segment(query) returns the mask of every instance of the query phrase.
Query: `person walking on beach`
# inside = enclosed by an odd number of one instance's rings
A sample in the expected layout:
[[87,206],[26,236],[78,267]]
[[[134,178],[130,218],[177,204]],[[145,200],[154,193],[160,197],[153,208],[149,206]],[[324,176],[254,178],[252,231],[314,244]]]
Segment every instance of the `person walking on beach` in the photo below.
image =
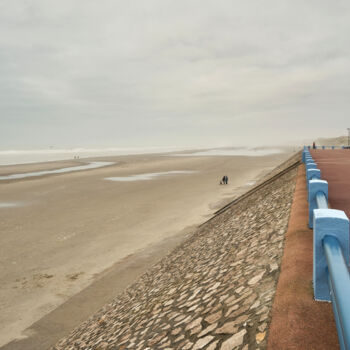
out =
[[228,178],[225,174],[220,182],[220,184],[227,184],[228,182]]
[[224,183],[227,184],[228,184],[228,177],[226,174],[224,177]]

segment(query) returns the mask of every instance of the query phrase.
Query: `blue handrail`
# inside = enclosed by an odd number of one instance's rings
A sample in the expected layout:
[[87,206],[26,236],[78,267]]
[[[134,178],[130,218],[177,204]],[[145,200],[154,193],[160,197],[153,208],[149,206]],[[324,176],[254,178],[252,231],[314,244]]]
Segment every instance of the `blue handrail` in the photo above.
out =
[[316,201],[318,209],[328,209],[327,199],[324,193],[322,192],[317,192],[316,197]]
[[[350,275],[348,267],[349,253],[349,221],[346,215],[343,211],[328,209],[328,182],[318,179],[315,170],[307,170],[309,213],[309,226],[314,228],[314,272],[313,276],[314,294],[316,300],[331,301],[341,350],[350,350]],[[306,165],[306,169],[310,169],[314,167],[314,160],[308,151],[304,148],[303,159]],[[308,174],[311,175],[308,179]]]
[[323,240],[323,245],[328,267],[328,281],[333,309],[341,350],[350,350],[350,313],[348,312],[350,309],[350,280],[349,271],[343,255],[339,240],[334,236],[326,235]]

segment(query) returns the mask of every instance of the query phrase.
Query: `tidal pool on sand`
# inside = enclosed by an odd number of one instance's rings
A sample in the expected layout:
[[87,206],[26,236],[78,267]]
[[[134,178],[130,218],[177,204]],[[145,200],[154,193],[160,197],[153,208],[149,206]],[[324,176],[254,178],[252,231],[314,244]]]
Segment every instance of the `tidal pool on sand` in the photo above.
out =
[[21,205],[20,203],[12,202],[0,202],[0,209],[3,208],[10,208],[17,207]]
[[14,174],[2,176],[0,176],[0,181],[3,180],[13,180],[26,178],[30,177],[34,177],[52,174],[58,174],[78,171],[92,169],[94,169],[102,167],[109,165],[116,164],[113,162],[91,162],[91,163],[78,166],[76,166],[64,168],[53,170],[46,170],[34,172],[24,173]]
[[150,173],[138,174],[129,176],[121,177],[111,177],[105,178],[105,180],[114,181],[124,182],[137,181],[146,181],[155,179],[157,177],[172,175],[187,174],[191,174],[196,172],[194,171],[170,171],[166,172],[162,172]]

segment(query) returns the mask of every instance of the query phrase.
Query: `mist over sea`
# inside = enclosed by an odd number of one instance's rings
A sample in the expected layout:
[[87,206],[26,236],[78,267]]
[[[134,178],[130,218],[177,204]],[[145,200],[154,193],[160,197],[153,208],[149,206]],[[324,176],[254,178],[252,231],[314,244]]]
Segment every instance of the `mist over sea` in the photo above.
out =
[[62,148],[40,149],[16,150],[0,150],[0,165],[6,165],[23,164],[43,162],[74,159],[75,157],[84,158],[124,155],[158,153],[162,153],[174,151],[180,151],[184,148],[168,147],[159,148],[153,147],[155,148],[72,148],[66,149]]
[[103,157],[124,155],[150,154],[155,153],[167,153],[172,152],[171,156],[258,156],[262,156],[281,153],[284,149],[273,147],[275,148],[261,147],[254,148],[240,147],[212,148],[208,149],[198,148],[191,148],[169,147],[155,147],[151,148],[96,148],[46,149],[14,150],[0,150],[0,165],[9,165],[35,163],[44,162],[75,159],[79,157],[79,159],[98,157]]

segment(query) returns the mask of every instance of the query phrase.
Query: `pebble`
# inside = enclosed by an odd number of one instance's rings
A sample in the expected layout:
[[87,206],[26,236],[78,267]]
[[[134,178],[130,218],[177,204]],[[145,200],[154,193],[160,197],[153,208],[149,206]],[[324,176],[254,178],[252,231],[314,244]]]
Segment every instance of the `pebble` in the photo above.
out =
[[216,323],[214,324],[213,324],[204,329],[202,332],[198,334],[198,337],[202,337],[210,332],[215,329],[216,329],[218,324]]
[[205,318],[205,321],[209,323],[213,323],[220,319],[222,315],[222,311],[220,311],[216,313],[210,315]]
[[236,321],[226,322],[222,327],[216,329],[215,333],[220,334],[226,334],[224,333],[230,334],[234,334],[238,329]]
[[220,350],[231,350],[240,345],[244,342],[243,341],[244,335],[248,332],[244,329],[239,332],[231,337],[227,340],[222,343]]
[[215,350],[217,345],[219,342],[219,340],[218,340],[216,341],[215,341],[209,345],[206,349],[207,350]]
[[258,344],[262,342],[260,341],[263,341],[265,337],[266,333],[267,332],[261,332],[263,333],[258,333],[256,336],[256,340]]
[[277,263],[273,263],[269,265],[270,267],[270,272],[272,272],[278,269],[278,267],[279,267]]
[[201,317],[200,317],[196,319],[190,323],[185,327],[185,330],[189,330],[196,327],[201,324],[201,322],[203,318]]
[[265,272],[264,270],[263,272],[262,272],[254,277],[248,281],[249,286],[250,285],[254,285],[259,281],[261,280]]
[[210,343],[214,338],[213,336],[206,336],[206,337],[199,339],[195,344],[193,348],[193,350],[203,349],[206,345]]

